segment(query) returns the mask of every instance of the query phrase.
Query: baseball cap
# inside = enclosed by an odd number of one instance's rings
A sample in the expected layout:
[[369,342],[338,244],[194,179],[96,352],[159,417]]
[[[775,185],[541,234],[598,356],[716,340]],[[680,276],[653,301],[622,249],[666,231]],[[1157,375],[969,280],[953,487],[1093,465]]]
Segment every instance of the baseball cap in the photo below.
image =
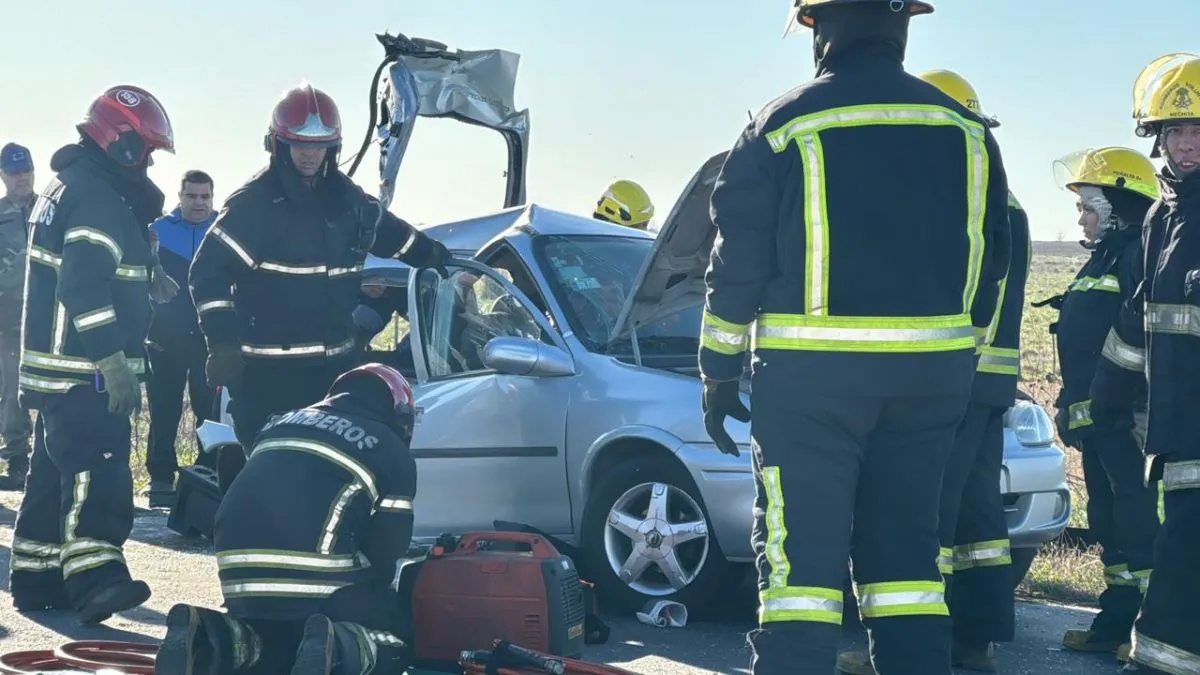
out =
[[7,143],[0,151],[0,170],[9,174],[14,174],[32,171],[34,167],[31,155],[28,149],[15,143]]

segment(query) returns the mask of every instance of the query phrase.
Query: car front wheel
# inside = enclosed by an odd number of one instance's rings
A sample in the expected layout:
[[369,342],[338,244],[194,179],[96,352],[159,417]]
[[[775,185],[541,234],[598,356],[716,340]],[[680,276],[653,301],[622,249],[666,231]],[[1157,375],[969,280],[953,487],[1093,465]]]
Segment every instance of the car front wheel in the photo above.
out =
[[686,470],[674,460],[662,457],[632,459],[608,470],[598,479],[586,505],[583,521],[583,543],[585,570],[596,584],[605,603],[621,610],[639,609],[652,600],[673,600],[696,612],[710,605],[733,577],[735,569],[725,558],[715,537],[711,536],[708,518],[698,491]]

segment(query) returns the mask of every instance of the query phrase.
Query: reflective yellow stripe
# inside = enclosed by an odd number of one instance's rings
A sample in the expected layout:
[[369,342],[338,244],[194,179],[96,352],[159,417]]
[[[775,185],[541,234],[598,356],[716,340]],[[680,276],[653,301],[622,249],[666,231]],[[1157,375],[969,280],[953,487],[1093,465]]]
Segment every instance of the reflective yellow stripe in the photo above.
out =
[[941,317],[873,317],[817,316],[785,314],[762,314],[757,318],[753,349],[878,352],[900,353],[949,351],[975,348],[974,328],[968,315]]
[[1012,564],[1010,540],[1006,539],[979,542],[956,546],[954,550],[954,565],[955,571],[961,571],[976,568],[1008,565]]
[[355,347],[355,340],[351,338],[335,345],[328,345],[321,343],[306,343],[291,345],[252,345],[244,344],[240,347],[242,353],[256,357],[283,358],[292,358],[322,355],[332,358],[350,353]]
[[825,198],[826,191],[823,151],[819,134],[827,129],[865,126],[891,125],[908,126],[954,126],[964,132],[968,174],[967,187],[969,255],[962,312],[969,312],[979,285],[984,247],[983,226],[986,216],[986,189],[989,179],[989,162],[983,126],[949,109],[933,105],[862,105],[832,109],[797,117],[765,135],[775,153],[783,153],[794,140],[801,153],[804,166],[806,244],[805,265],[805,315],[828,316],[829,254],[829,224]]
[[840,625],[842,619],[844,594],[843,590],[814,587],[770,587],[760,592],[760,623],[791,621],[807,621]]
[[[30,260],[47,266],[57,270],[61,268],[61,257],[41,247],[31,245],[28,252]],[[120,280],[139,281],[148,280],[149,276],[147,269],[143,266],[125,265],[118,265],[113,278]]]
[[954,570],[954,552],[952,548],[940,547],[937,561],[939,570],[944,576],[953,574]]
[[874,618],[925,615],[949,616],[944,594],[944,583],[940,581],[903,581],[858,585],[858,603],[864,618]]
[[123,251],[115,239],[103,231],[93,228],[81,226],[69,228],[65,233],[63,241],[63,247],[74,242],[84,242],[101,246],[108,250],[112,256],[115,264],[119,265],[123,258]]
[[349,583],[345,582],[317,581],[308,581],[293,579],[249,579],[222,583],[221,588],[224,598],[253,597],[259,596],[305,598],[326,598]]
[[1090,399],[1071,404],[1068,408],[1068,430],[1074,430],[1092,425],[1093,421],[1090,415]]
[[1102,356],[1119,367],[1123,369],[1135,372],[1144,372],[1146,361],[1145,350],[1128,345],[1118,335],[1115,328],[1110,328],[1102,349]]
[[787,587],[790,574],[790,562],[787,557],[784,545],[787,535],[784,506],[784,496],[782,492],[779,467],[765,465],[762,469],[762,481],[767,503],[764,516],[766,532],[766,538],[764,554],[771,568],[768,578],[768,587],[773,588]]
[[1135,578],[1128,568],[1128,564],[1120,564],[1106,567],[1104,571],[1105,584],[1110,587],[1135,587],[1138,585]]
[[1136,585],[1143,595],[1147,592],[1153,570],[1147,569],[1145,570],[1139,570],[1131,573]]
[[1200,672],[1200,655],[1155,639],[1138,632],[1136,626],[1132,633],[1130,657],[1132,661],[1158,669],[1166,673],[1182,675],[1191,675]]
[[1178,462],[1169,462],[1165,464],[1161,482],[1163,492],[1193,489],[1200,489],[1200,459]]
[[267,549],[244,549],[217,552],[217,563],[220,570],[228,570],[252,567],[267,567],[292,570],[330,572],[357,570],[370,566],[361,555],[353,554],[336,555]]
[[749,324],[737,324],[726,321],[706,310],[703,315],[701,334],[701,346],[721,354],[734,355],[747,351],[748,339]]
[[1081,292],[1085,292],[1093,290],[1117,293],[1121,290],[1118,278],[1114,275],[1105,275],[1099,278],[1087,277],[1082,277],[1073,281],[1067,291]]
[[1020,376],[1020,354],[1019,349],[1001,348],[986,346],[981,349],[979,362],[977,366],[977,372],[1003,375]]
[[1200,307],[1189,305],[1147,303],[1144,320],[1146,331],[1152,333],[1190,335],[1200,337]]
[[[85,373],[93,373],[96,369],[95,364],[86,358],[51,354],[25,349],[21,355],[21,365],[34,368],[64,372]],[[126,361],[129,368],[136,374],[143,374],[146,370],[145,359],[127,358]]]
[[1165,521],[1165,491],[1163,482],[1161,480],[1157,482],[1158,496],[1158,506],[1157,511],[1160,524]]

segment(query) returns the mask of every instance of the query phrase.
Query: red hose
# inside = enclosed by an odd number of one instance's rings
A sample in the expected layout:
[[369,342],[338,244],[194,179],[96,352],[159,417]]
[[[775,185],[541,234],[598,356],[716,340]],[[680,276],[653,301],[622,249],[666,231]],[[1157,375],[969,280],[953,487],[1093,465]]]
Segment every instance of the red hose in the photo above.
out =
[[[631,672],[615,666],[597,664],[556,656],[554,658],[563,662],[566,666],[565,675],[638,675]],[[506,668],[500,667],[497,672],[501,675],[545,675],[545,671],[531,668]],[[465,675],[483,675],[486,671],[485,665],[476,663],[459,661]]]
[[127,675],[154,675],[154,663],[157,647],[153,645],[116,641],[81,641],[67,643],[53,651],[45,650],[13,652],[0,656],[0,675],[17,675],[42,671],[56,671],[71,670],[91,672],[106,669]]

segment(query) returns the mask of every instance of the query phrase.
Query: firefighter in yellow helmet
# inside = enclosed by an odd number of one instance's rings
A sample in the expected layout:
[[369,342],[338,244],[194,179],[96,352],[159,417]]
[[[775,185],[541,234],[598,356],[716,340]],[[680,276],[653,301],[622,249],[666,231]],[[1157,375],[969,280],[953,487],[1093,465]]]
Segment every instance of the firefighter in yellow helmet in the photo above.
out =
[[628,180],[618,180],[610,185],[597,202],[593,217],[597,219],[645,231],[655,212],[654,206],[648,194],[638,183]]
[[1159,528],[1156,491],[1144,484],[1142,445],[1135,434],[1135,415],[1145,411],[1145,380],[1130,381],[1117,396],[1091,395],[1104,364],[1100,357],[1105,340],[1142,278],[1142,223],[1159,192],[1153,163],[1142,154],[1124,147],[1104,147],[1080,151],[1054,163],[1058,182],[1075,195],[1085,245],[1092,253],[1064,294],[1038,304],[1052,304],[1060,313],[1054,328],[1063,385],[1056,403],[1058,432],[1064,443],[1080,450],[1088,496],[1087,512],[1090,526],[1102,547],[1106,587],[1100,598],[1100,610],[1087,630],[1067,630],[1062,643],[1069,649],[1087,652],[1116,652],[1129,638],[1154,562],[1154,540]]
[[[1151,63],[1136,80],[1134,90],[1134,118],[1139,136],[1155,138],[1155,150],[1166,162],[1159,174],[1160,198],[1151,208],[1145,224],[1142,282],[1104,346],[1105,360],[1126,369],[1132,379],[1144,373],[1149,388],[1145,445],[1148,479],[1163,491],[1163,520],[1154,547],[1154,568],[1133,628],[1130,673],[1200,674],[1200,538],[1200,427],[1195,410],[1200,409],[1200,390],[1193,375],[1200,367],[1200,334],[1195,317],[1200,314],[1200,284],[1196,270],[1200,263],[1200,237],[1195,230],[1200,221],[1200,56],[1193,54],[1167,54]],[[1093,384],[1093,397],[1102,392]]]
[[[728,154],[711,196],[711,215],[719,233],[711,252],[699,356],[705,425],[716,449],[731,455],[751,452],[757,486],[754,534],[759,576],[759,626],[751,635],[754,675],[830,673],[836,664],[848,557],[851,561],[876,667],[888,675],[950,675],[951,627],[939,566],[939,498],[943,472],[969,401],[975,369],[976,329],[989,327],[1010,258],[1007,178],[996,141],[982,120],[960,103],[903,70],[910,16],[932,12],[930,3],[895,0],[795,0],[788,30],[812,28],[817,77],[769,103],[747,126]],[[740,449],[723,427],[726,418],[751,421],[739,392],[753,325],[752,444]]]
[[[1025,212],[1010,191],[1007,213],[1012,242],[1008,272],[1001,285],[1002,295],[991,322],[981,341],[970,403],[958,429],[954,452],[946,467],[942,483],[939,529],[941,549],[939,558],[953,624],[952,665],[991,672],[995,669],[993,643],[1013,641],[1015,629],[1011,548],[1001,489],[1004,437],[1004,415],[1016,398],[1020,359],[1019,346],[1026,284],[1031,257],[1029,223]],[[991,129],[1000,126],[998,119],[984,115],[975,88],[958,73],[937,69],[918,76],[964,106]],[[868,651],[851,651],[838,656],[838,669],[851,675],[874,675]]]

